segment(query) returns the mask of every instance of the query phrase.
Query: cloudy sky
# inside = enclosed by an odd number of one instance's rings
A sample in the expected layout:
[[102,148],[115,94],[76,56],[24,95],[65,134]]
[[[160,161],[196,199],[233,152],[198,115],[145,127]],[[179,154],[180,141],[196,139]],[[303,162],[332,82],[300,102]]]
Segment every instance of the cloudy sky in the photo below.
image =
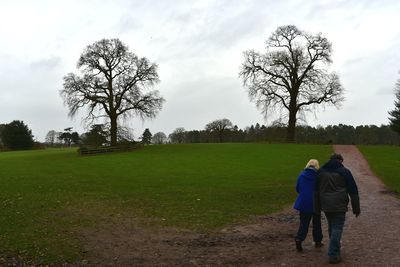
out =
[[137,56],[144,56],[159,65],[160,82],[156,87],[166,100],[163,110],[154,120],[146,121],[132,119],[128,123],[138,138],[146,127],[153,133],[162,131],[168,134],[178,127],[183,127],[188,130],[204,128],[205,124],[216,119],[227,118],[241,128],[257,123],[264,124],[269,123],[249,100],[246,90],[238,76],[239,68],[243,60],[243,51],[250,49],[265,51],[265,41],[278,26],[292,24],[303,30],[315,33],[322,32],[333,45],[333,63],[329,69],[339,73],[345,91],[345,101],[339,110],[333,107],[326,107],[307,115],[307,123],[313,126],[344,123],[353,125],[388,124],[388,111],[394,108],[393,86],[400,75],[400,0],[284,0],[280,1],[270,0],[170,0],[127,1],[122,0],[50,1],[0,0],[0,123],[8,123],[15,119],[22,120],[31,128],[37,140],[43,141],[47,132],[53,129],[59,131],[71,125],[78,132],[85,130],[79,117],[72,119],[67,116],[68,112],[59,94],[63,76],[70,72],[77,72],[76,63],[85,46],[103,38],[120,38]]

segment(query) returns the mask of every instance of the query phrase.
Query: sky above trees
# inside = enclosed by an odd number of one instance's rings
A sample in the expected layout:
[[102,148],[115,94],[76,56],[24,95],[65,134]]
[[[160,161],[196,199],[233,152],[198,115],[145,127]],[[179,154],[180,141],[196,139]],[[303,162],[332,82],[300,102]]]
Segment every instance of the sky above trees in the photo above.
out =
[[338,73],[345,91],[345,100],[340,110],[333,107],[318,110],[316,118],[311,112],[306,119],[309,125],[349,124],[354,125],[377,124],[388,124],[388,111],[393,109],[395,97],[393,90],[396,81],[400,76],[400,30],[399,25],[400,2],[395,0],[314,1],[291,0],[287,1],[184,1],[127,1],[25,1],[1,1],[0,34],[0,123],[8,123],[14,120],[23,120],[29,127],[37,140],[43,141],[47,132],[53,129],[59,131],[67,127],[74,127],[74,131],[83,132],[84,128],[79,117],[71,120],[59,94],[63,76],[70,72],[76,72],[76,64],[84,48],[88,45],[103,38],[119,38],[136,54],[158,64],[161,82],[155,87],[166,100],[163,109],[155,119],[143,122],[138,119],[132,119],[126,122],[134,131],[135,137],[140,137],[146,127],[153,133],[162,131],[168,134],[178,127],[183,127],[188,130],[204,128],[207,123],[217,119],[227,118],[241,128],[257,123],[268,124],[249,98],[238,74],[245,50],[254,49],[261,52],[265,52],[265,41],[278,26],[292,24],[311,33],[321,32],[332,44],[333,49],[331,70]]

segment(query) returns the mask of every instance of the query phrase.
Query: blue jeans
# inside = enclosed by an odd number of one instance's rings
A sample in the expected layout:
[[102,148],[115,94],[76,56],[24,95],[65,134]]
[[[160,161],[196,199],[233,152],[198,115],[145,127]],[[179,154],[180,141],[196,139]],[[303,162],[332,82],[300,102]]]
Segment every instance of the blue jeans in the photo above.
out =
[[329,236],[330,242],[329,240],[328,257],[331,259],[335,259],[339,257],[340,257],[340,243],[344,225],[345,219],[345,212],[334,212],[336,213],[325,212],[326,217],[328,222],[328,230]]
[[300,241],[304,241],[306,238],[308,231],[311,219],[312,219],[313,229],[313,238],[314,242],[321,242],[323,237],[322,233],[321,224],[321,218],[320,214],[300,212],[300,223],[297,235],[296,235],[295,239]]

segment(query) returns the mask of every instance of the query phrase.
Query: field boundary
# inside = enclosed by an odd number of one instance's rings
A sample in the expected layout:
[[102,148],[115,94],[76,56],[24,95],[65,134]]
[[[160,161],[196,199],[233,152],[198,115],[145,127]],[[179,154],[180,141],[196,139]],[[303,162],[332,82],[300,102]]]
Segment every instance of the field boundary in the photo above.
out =
[[132,151],[143,148],[144,146],[143,144],[139,144],[137,145],[125,147],[103,147],[91,148],[83,147],[78,149],[78,151],[79,155],[84,156],[96,155],[109,153],[120,152],[127,152]]

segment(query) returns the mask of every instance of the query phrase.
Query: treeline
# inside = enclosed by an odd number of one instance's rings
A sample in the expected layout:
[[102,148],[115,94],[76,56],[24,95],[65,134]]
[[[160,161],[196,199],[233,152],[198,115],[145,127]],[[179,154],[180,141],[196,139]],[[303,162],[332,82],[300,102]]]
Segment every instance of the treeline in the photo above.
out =
[[[208,143],[259,142],[282,143],[287,142],[286,137],[287,127],[280,125],[268,126],[256,124],[241,130],[226,119],[214,121],[206,125],[205,130],[195,130],[187,131],[183,128],[177,128],[168,136],[162,132],[158,132],[152,135],[149,129],[146,129],[138,141],[135,141],[129,129],[125,128],[119,127],[118,132],[118,146],[128,146],[140,142],[144,144],[187,143]],[[52,130],[47,133],[45,143],[34,142],[32,132],[22,121],[14,121],[7,124],[0,124],[0,150],[22,150],[36,148],[67,146],[94,147],[105,147],[110,146],[110,140],[109,131],[106,125],[98,124],[92,125],[89,131],[80,135],[76,132],[73,132],[71,127],[67,128],[60,132]],[[367,145],[400,145],[400,135],[387,125],[376,126],[376,125],[355,126],[340,124],[326,127],[297,126],[295,143],[318,144],[344,144]]]
[[[296,143],[321,144],[354,144],[377,145],[400,145],[400,138],[398,134],[392,130],[389,126],[383,125],[379,127],[374,125],[356,126],[338,124],[340,125],[331,125],[326,127],[296,126]],[[222,131],[198,130],[187,131],[182,128],[178,128],[168,136],[168,142],[173,143],[208,143],[231,142],[286,142],[286,136],[287,128],[283,126],[268,126],[257,124],[244,129],[240,129],[236,126],[224,129]]]

